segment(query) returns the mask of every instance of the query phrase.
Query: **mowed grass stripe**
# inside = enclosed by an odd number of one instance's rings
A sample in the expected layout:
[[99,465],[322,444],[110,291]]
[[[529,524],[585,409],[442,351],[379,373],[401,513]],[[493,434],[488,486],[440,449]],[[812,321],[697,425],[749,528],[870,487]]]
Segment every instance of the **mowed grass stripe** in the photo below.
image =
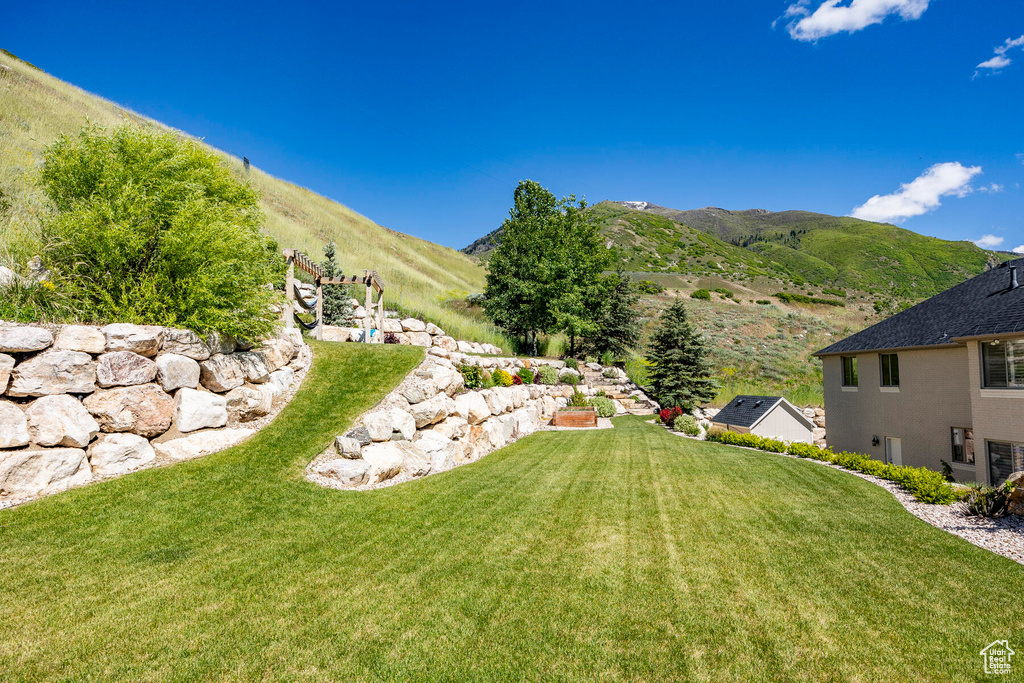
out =
[[917,521],[885,491],[853,476],[806,461],[681,439],[639,418],[616,418],[614,431],[538,433],[468,466],[388,489],[358,493],[325,490],[304,480],[303,469],[310,459],[417,364],[421,349],[320,344],[314,368],[296,399],[269,427],[238,448],[175,467],[146,471],[0,513],[0,668],[10,680],[705,680],[974,680],[980,672],[979,650],[997,637],[1021,643],[1024,630],[1012,598],[1024,588],[1021,567]]

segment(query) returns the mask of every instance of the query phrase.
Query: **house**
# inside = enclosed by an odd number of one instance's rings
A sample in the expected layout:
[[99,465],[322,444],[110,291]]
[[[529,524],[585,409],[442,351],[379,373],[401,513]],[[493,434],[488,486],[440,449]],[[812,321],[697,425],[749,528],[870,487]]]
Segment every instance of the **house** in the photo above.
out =
[[736,397],[712,418],[712,426],[731,431],[778,439],[791,442],[813,443],[814,423],[804,416],[802,412],[782,397],[741,395]]
[[893,464],[941,469],[943,461],[949,462],[957,480],[999,484],[1012,472],[1024,469],[1024,287],[1020,286],[1024,270],[1024,258],[1002,264],[816,353],[822,359],[825,403],[828,420],[827,444],[832,450],[863,453]]

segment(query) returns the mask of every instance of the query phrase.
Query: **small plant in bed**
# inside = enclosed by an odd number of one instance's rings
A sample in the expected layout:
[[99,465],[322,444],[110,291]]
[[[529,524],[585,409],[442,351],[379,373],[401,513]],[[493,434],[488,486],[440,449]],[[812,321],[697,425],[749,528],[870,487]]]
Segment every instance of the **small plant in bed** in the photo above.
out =
[[610,418],[616,414],[616,408],[614,402],[610,399],[604,396],[595,396],[588,401],[589,405],[595,408],[599,417]]
[[689,414],[682,414],[675,418],[672,424],[674,431],[681,432],[690,436],[699,436],[701,430],[694,416]]
[[545,385],[554,385],[558,383],[558,373],[553,367],[545,365],[540,367],[537,374],[538,380],[537,378],[538,383]]
[[492,375],[495,386],[505,387],[512,386],[513,382],[512,376],[506,371],[502,369],[496,369]]
[[530,384],[534,382],[535,373],[531,369],[527,368],[522,368],[517,371],[516,376],[521,379],[521,383]]

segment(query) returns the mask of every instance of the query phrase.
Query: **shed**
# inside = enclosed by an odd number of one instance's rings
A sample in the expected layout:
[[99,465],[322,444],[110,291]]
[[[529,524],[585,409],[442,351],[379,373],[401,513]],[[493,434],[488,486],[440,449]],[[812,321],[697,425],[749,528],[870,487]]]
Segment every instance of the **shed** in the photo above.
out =
[[813,443],[813,430],[815,426],[802,412],[782,397],[767,396],[738,395],[712,418],[712,426],[740,433],[750,433],[759,436],[794,442]]

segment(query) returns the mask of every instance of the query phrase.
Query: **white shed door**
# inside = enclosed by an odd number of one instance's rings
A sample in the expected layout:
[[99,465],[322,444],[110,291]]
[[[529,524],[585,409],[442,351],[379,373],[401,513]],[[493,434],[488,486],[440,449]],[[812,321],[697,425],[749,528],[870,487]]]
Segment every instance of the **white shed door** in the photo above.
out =
[[898,466],[902,465],[901,452],[901,441],[899,438],[885,437],[886,461],[891,464]]

